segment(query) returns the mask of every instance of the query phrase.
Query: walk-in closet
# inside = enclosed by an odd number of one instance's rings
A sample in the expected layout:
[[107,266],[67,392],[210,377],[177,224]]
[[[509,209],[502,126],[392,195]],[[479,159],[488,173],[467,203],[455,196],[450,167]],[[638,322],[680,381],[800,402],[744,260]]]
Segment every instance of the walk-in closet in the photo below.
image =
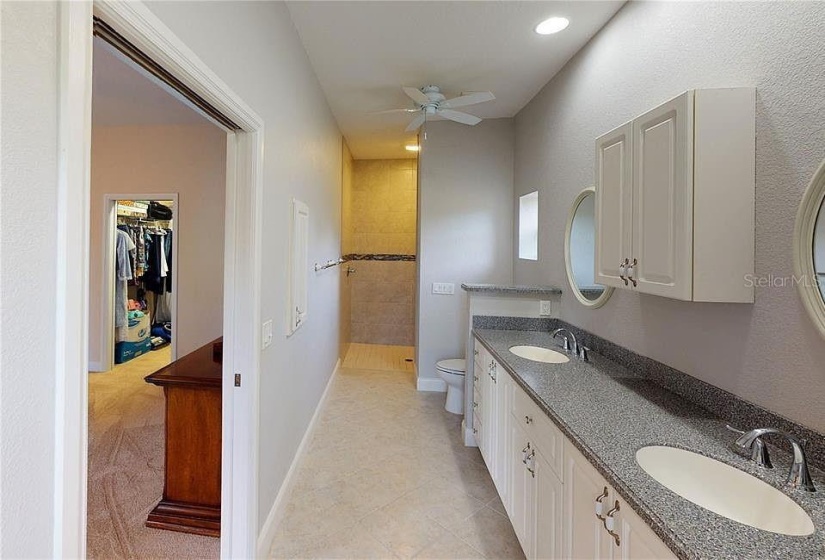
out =
[[117,226],[112,233],[115,237],[114,298],[114,363],[121,364],[146,353],[169,345],[172,341],[174,315],[173,292],[175,288],[173,279],[175,247],[174,226],[174,200],[116,200]]

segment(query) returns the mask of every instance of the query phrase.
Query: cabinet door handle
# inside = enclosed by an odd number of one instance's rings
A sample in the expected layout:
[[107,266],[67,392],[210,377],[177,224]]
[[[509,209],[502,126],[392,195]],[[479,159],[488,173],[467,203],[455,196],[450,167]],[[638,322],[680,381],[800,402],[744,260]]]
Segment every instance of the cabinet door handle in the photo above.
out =
[[616,546],[620,546],[620,536],[614,531],[615,525],[615,521],[614,514],[620,510],[620,505],[617,499],[614,506],[606,515],[602,520],[605,529],[608,533],[614,539]]
[[635,267],[637,266],[638,262],[636,258],[634,258],[632,263],[627,268],[627,276],[631,283],[632,283],[633,287],[637,287],[637,280],[633,277],[635,273]]
[[479,380],[477,375],[474,375],[473,378],[475,382],[478,382]]
[[527,458],[527,462],[526,460],[525,463],[527,469],[530,473],[533,478],[536,476],[534,468],[531,468],[530,464],[527,463],[528,460],[532,462],[535,456],[535,451],[534,449],[528,457]]
[[601,495],[598,496],[595,500],[595,512],[596,518],[604,522],[605,518],[602,514],[603,512],[603,501],[608,495],[608,488],[605,486]]
[[480,352],[476,349],[474,349],[474,356],[477,356],[479,353]]
[[619,276],[623,281],[625,286],[629,285],[628,284],[628,279],[625,274],[626,274],[626,269],[629,263],[629,259],[625,258],[624,261],[620,262],[619,269]]
[[475,428],[474,427],[472,431],[474,435],[477,435],[478,434],[478,430]]
[[530,424],[533,422],[532,418],[526,415],[525,418],[525,423],[529,425]]
[[528,454],[531,449],[531,444],[528,442],[526,447],[522,449],[523,457],[522,463],[526,465],[527,463]]
[[478,402],[473,402],[473,409],[476,409],[478,406]]

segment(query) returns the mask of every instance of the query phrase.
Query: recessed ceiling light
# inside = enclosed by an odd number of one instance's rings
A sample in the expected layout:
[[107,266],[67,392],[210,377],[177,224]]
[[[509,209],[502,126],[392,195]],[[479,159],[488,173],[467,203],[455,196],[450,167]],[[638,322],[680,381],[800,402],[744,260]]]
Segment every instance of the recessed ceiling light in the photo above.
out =
[[416,152],[420,151],[420,145],[411,144],[410,145],[406,145],[405,148],[406,150],[412,152]]
[[561,31],[568,27],[569,23],[569,19],[562,17],[551,17],[538,24],[535,28],[535,32],[542,35],[547,35],[556,33]]

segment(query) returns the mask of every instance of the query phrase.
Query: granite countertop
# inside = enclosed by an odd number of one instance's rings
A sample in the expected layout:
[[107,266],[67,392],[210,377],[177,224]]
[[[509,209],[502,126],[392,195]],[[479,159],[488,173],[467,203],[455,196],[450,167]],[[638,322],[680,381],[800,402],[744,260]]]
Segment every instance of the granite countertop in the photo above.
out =
[[[617,364],[593,352],[588,363],[573,358],[566,364],[545,364],[521,358],[508,351],[509,347],[523,344],[554,348],[558,346],[547,332],[481,329],[474,329],[473,333],[515,380],[545,412],[626,501],[680,558],[792,558],[796,560],[825,557],[825,474],[811,467],[811,474],[818,491],[813,493],[787,488],[785,482],[790,462],[789,454],[771,448],[775,469],[767,470],[735,452],[732,443],[736,436],[727,430],[723,421],[704,409]],[[816,529],[812,535],[801,537],[776,534],[741,524],[711,512],[677,495],[658,483],[637,465],[634,454],[641,447],[658,444],[687,449],[719,460],[749,473],[782,490],[803,507],[813,519]]]
[[486,284],[470,284],[464,283],[460,286],[466,291],[472,293],[482,293],[512,295],[560,295],[562,292],[560,288],[552,286],[528,285],[508,285]]

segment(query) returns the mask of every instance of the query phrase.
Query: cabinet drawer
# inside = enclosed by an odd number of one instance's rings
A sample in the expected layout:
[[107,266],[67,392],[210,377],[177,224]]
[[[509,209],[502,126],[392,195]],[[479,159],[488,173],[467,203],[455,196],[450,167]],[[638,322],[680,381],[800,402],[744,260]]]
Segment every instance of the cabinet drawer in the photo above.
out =
[[515,386],[514,390],[512,412],[515,420],[521,424],[534,445],[558,477],[563,481],[563,443],[565,438],[561,432],[549,418],[535,403],[524,390]]

